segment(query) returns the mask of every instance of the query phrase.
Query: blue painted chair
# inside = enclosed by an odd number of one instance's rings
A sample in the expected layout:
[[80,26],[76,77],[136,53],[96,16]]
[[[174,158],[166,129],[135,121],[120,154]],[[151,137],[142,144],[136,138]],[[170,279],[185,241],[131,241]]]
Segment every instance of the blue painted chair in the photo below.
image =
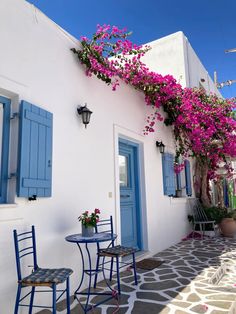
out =
[[[15,230],[13,231],[14,239],[16,262],[18,281],[18,286],[14,314],[17,314],[20,306],[29,307],[29,314],[32,314],[32,307],[44,308],[48,308],[52,309],[52,313],[56,314],[56,302],[61,298],[64,293],[66,293],[67,309],[67,314],[70,314],[70,300],[69,281],[69,277],[73,271],[67,268],[50,269],[44,268],[40,268],[37,263],[36,244],[35,233],[35,229],[32,225],[31,231],[19,233]],[[35,292],[48,292],[52,292],[52,306],[47,306],[33,305]],[[22,266],[23,262],[27,262],[30,261],[33,268],[31,273],[25,276],[22,275],[24,270]],[[32,289],[21,298],[21,292],[22,288],[27,288],[27,287]],[[66,288],[63,290],[57,290],[57,285],[66,282]],[[38,290],[36,291],[36,287],[47,287],[52,290]],[[29,304],[23,304],[22,301],[26,299],[30,295]],[[60,294],[57,298],[57,292],[60,292]]]
[[[101,266],[105,269],[104,264],[110,263],[110,268],[108,269],[110,272],[110,282],[112,279],[113,271],[116,272],[117,278],[118,293],[121,294],[120,281],[120,269],[128,266],[133,268],[135,285],[137,285],[137,279],[135,259],[135,254],[138,250],[132,247],[126,247],[119,245],[115,245],[114,241],[112,241],[108,248],[101,248],[99,242],[97,245],[97,255],[96,272],[94,282],[94,288],[96,288],[97,281],[98,271]],[[95,229],[96,233],[107,232],[112,234],[114,233],[112,216],[108,219],[100,220],[96,225]],[[132,255],[132,262],[125,262],[120,259],[128,255]],[[101,263],[100,260],[101,258],[105,259],[105,257],[111,258],[111,261],[109,261]],[[113,270],[113,263],[115,259],[116,265],[116,270]]]

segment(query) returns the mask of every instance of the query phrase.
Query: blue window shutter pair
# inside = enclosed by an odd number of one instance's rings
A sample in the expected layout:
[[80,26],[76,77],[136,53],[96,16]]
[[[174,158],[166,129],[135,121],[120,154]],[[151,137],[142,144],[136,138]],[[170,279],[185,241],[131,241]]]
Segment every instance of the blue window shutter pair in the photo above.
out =
[[189,160],[185,160],[185,171],[186,187],[186,193],[189,197],[190,196],[192,195],[192,191],[191,176],[190,164]]
[[0,96],[0,103],[2,104],[3,108],[3,115],[2,119],[3,125],[0,126],[2,130],[2,145],[0,148],[1,155],[0,166],[0,203],[6,203],[7,199],[7,195],[8,173],[8,168],[9,150],[10,128],[10,110],[11,100],[7,98]]
[[52,165],[52,113],[51,113],[25,101],[22,100],[20,110],[19,133],[19,151],[18,174],[17,196],[22,197],[34,198],[37,197],[51,197]]
[[173,154],[168,153],[164,153],[163,155],[162,153],[162,161],[163,177],[163,181],[164,195],[173,196],[174,196],[176,191],[175,184],[174,162],[174,158]]

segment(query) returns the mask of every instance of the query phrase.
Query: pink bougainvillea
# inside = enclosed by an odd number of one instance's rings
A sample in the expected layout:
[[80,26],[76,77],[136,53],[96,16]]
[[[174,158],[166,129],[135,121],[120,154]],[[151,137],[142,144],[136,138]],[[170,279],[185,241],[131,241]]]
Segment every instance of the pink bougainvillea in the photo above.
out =
[[[207,163],[209,171],[208,178],[214,178],[220,162],[224,161],[226,170],[230,173],[233,171],[227,161],[227,156],[236,157],[236,123],[232,111],[236,106],[235,100],[225,100],[213,94],[207,94],[203,89],[191,88],[182,88],[171,75],[161,75],[148,69],[141,59],[150,48],[149,46],[137,46],[127,39],[130,34],[126,29],[120,29],[116,26],[104,25],[98,25],[97,30],[90,41],[87,37],[81,37],[81,49],[77,50],[73,48],[72,51],[77,54],[80,61],[86,68],[86,74],[90,76],[94,75],[116,90],[121,80],[130,85],[144,94],[146,105],[153,107],[153,113],[147,117],[147,124],[144,128],[144,134],[154,132],[156,121],[163,121],[167,125],[172,125],[174,130],[174,135],[177,143],[175,168],[176,172],[180,172],[184,166],[184,159],[189,156],[197,157],[200,162]],[[168,114],[164,119],[160,113],[160,107]],[[178,165],[179,156],[182,156],[183,163]]]
[[225,166],[229,173],[232,170],[227,163],[226,156],[236,156],[236,142],[235,144],[236,136],[236,122],[233,117],[232,112],[235,102],[231,100],[225,100],[213,94],[207,95],[203,89],[197,89],[185,88],[182,93],[182,100],[179,106],[179,114],[173,122],[175,135],[179,145],[177,149],[177,154],[187,153],[202,160],[208,160],[209,174],[210,178],[214,177],[219,166],[219,162],[225,162]]

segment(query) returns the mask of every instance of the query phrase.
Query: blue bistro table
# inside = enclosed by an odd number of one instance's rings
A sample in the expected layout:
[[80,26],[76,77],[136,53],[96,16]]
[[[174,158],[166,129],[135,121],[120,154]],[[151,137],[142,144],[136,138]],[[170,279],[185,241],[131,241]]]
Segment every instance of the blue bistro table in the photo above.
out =
[[[96,233],[91,237],[83,237],[82,234],[75,234],[67,236],[65,240],[72,243],[76,243],[79,249],[82,261],[82,275],[81,280],[78,287],[74,293],[74,297],[79,302],[85,313],[105,302],[117,296],[116,291],[113,290],[108,283],[105,277],[104,266],[104,259],[103,262],[102,267],[97,270],[92,268],[92,264],[91,257],[89,249],[89,244],[97,244],[103,242],[111,242],[117,238],[116,234],[107,233]],[[91,291],[92,281],[92,276],[99,272],[102,272],[106,284],[110,291],[104,292],[99,292]],[[90,306],[89,302],[90,296],[96,296],[99,295],[103,295],[108,297],[96,304]],[[88,287],[86,292],[80,292],[81,287],[84,279],[85,274],[89,276],[89,282]],[[80,245],[84,243],[88,258],[88,267],[85,267],[84,253]],[[77,296],[80,295],[87,296],[85,305],[82,304]]]

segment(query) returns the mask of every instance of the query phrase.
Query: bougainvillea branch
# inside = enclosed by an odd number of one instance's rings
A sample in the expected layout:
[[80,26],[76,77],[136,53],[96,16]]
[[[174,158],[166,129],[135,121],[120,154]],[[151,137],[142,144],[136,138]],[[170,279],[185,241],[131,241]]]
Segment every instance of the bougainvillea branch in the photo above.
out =
[[86,74],[90,76],[94,75],[109,85],[112,85],[112,89],[115,90],[119,84],[119,79],[130,85],[136,89],[144,93],[146,104],[154,107],[153,115],[149,116],[147,120],[148,124],[145,126],[144,133],[154,132],[154,125],[157,120],[162,121],[163,119],[158,109],[166,103],[174,105],[181,96],[182,90],[180,84],[177,84],[175,79],[170,75],[163,76],[148,69],[141,59],[150,48],[149,46],[137,46],[126,38],[132,34],[124,29],[121,30],[116,27],[107,25],[102,26],[98,25],[96,32],[91,40],[85,37],[81,38],[82,49],[77,50],[73,48],[72,51],[78,55],[80,62],[86,66]]
[[[102,26],[98,25],[97,30],[90,41],[87,37],[81,37],[81,49],[76,50],[73,47],[72,51],[77,54],[80,61],[85,66],[87,75],[90,76],[94,75],[99,79],[112,86],[113,91],[117,89],[120,80],[140,91],[144,94],[146,105],[153,107],[153,112],[147,119],[147,124],[144,129],[144,135],[154,131],[154,127],[157,120],[162,121],[167,125],[172,125],[177,146],[176,150],[175,169],[177,173],[182,170],[184,166],[184,159],[189,156],[196,157],[200,163],[207,164],[208,172],[208,179],[212,179],[217,176],[217,170],[221,162],[223,162],[228,173],[233,172],[227,160],[227,157],[236,157],[236,123],[232,111],[236,106],[235,100],[226,100],[211,94],[208,95],[203,89],[191,88],[182,88],[171,75],[163,76],[148,69],[141,59],[150,48],[149,46],[137,46],[127,39],[131,33],[124,29],[120,29],[114,26],[104,25]],[[160,112],[160,107],[166,112],[165,119]],[[179,164],[179,157],[182,157],[182,164]]]

